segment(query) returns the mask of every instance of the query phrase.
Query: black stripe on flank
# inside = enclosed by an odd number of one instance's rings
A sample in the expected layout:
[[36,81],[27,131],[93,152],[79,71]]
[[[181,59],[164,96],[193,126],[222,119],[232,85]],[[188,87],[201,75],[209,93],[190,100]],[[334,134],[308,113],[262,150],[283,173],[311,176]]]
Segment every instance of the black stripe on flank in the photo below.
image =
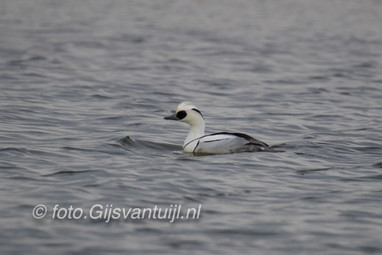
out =
[[254,138],[246,134],[242,133],[238,133],[224,132],[218,132],[220,133],[215,133],[210,135],[218,135],[222,134],[231,135],[237,136],[245,139],[249,141],[252,140],[254,140]]
[[194,149],[193,152],[194,156],[195,155],[195,151],[197,148],[200,142],[200,139],[197,143],[197,144]]
[[203,142],[205,143],[214,142],[219,141],[228,140],[231,138],[226,138],[224,139],[220,139],[208,141]]
[[248,135],[243,133],[239,133],[223,132],[218,132],[220,133],[215,133],[211,135],[221,135],[219,134],[233,135],[239,137],[240,137],[247,140],[249,142],[245,145],[251,145],[249,144],[260,146],[269,147],[269,145],[252,137]]

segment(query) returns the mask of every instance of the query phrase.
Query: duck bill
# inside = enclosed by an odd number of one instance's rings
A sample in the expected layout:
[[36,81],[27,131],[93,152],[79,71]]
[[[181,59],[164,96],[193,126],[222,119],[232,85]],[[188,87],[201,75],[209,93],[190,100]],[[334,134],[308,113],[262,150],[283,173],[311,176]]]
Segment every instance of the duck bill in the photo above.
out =
[[176,113],[175,113],[172,115],[164,117],[164,119],[169,120],[179,120],[179,119],[176,115]]

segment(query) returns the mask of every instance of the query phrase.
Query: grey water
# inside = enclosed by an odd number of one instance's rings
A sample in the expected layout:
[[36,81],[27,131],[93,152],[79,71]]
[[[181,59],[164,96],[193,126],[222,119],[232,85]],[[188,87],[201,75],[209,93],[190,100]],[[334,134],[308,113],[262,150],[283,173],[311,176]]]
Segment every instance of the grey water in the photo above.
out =
[[[1,0],[0,8],[0,254],[382,254],[382,0],[365,0],[209,1],[165,0],[107,1]],[[181,147],[188,131],[186,125],[162,119],[182,101],[192,101],[205,116],[207,132],[234,131],[246,133],[283,151],[279,153],[242,153],[222,155],[196,156],[184,154]],[[110,208],[169,208],[181,205],[183,209],[201,207],[200,218],[174,221],[147,219],[68,218],[71,206],[87,216],[94,205]],[[46,206],[46,215],[34,218],[33,213],[42,213],[38,205]],[[54,207],[62,209],[60,218],[54,216]]]

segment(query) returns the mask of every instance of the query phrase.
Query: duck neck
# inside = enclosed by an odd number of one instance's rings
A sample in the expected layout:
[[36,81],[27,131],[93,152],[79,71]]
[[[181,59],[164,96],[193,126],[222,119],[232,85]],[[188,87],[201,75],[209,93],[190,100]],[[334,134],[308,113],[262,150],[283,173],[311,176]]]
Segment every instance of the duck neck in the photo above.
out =
[[190,129],[186,139],[183,146],[184,146],[193,140],[194,140],[204,135],[205,127],[205,125],[204,120],[201,121],[195,124],[191,125],[190,124]]

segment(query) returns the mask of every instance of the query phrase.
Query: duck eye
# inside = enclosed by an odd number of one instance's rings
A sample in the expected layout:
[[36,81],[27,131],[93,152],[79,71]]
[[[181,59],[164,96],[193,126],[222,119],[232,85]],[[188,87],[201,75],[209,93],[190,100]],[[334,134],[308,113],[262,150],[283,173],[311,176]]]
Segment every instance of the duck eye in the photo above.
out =
[[179,120],[185,118],[187,114],[185,111],[179,111],[176,115],[176,116]]

